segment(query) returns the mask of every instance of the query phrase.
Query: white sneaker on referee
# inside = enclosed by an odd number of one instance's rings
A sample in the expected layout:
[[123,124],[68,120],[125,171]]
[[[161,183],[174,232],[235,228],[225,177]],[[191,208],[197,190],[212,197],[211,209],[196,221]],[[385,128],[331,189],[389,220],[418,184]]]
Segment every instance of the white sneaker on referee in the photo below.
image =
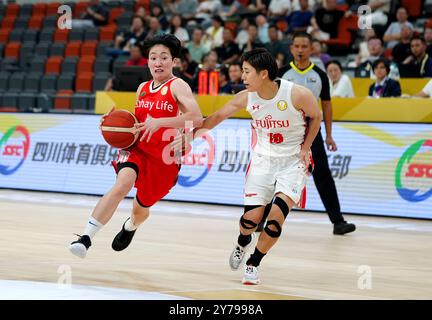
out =
[[248,250],[254,245],[256,237],[254,231],[251,235],[251,240],[249,244],[244,247],[243,247],[238,244],[236,246],[230,256],[229,260],[229,264],[231,268],[233,271],[237,270],[243,261],[245,256],[246,255]]
[[242,283],[246,285],[256,285],[260,284],[259,273],[258,267],[253,266],[249,265],[245,265],[245,270],[243,278]]

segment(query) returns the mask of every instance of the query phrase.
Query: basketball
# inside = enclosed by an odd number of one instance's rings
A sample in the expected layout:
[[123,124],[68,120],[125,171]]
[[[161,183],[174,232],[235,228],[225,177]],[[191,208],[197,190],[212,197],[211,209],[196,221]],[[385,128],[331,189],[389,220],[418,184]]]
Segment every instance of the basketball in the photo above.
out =
[[138,122],[135,116],[130,112],[126,110],[121,109],[113,111],[106,116],[101,124],[101,131],[104,139],[108,144],[112,146],[120,149],[124,149],[132,146],[136,141],[138,139],[139,133],[133,134],[134,124]]

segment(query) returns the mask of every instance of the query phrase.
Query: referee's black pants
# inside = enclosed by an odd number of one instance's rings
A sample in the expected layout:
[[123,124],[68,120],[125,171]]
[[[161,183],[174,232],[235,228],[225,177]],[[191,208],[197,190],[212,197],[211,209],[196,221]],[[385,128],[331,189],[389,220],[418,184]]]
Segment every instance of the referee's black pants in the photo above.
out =
[[341,213],[339,201],[335,183],[330,170],[327,156],[322,135],[321,134],[321,129],[318,133],[312,144],[311,149],[315,167],[314,166],[313,176],[314,182],[327,213],[330,219],[333,224],[344,221],[343,217]]

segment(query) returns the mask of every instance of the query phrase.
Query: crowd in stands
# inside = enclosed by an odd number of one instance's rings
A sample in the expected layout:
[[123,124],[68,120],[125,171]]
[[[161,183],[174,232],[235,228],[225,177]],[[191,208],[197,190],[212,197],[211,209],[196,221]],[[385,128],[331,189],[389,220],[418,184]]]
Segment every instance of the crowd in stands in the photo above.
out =
[[[182,42],[183,48],[177,67],[177,75],[189,83],[194,92],[198,92],[198,75],[200,71],[217,71],[219,75],[219,93],[228,95],[241,89],[241,67],[238,63],[242,53],[262,46],[272,53],[280,68],[292,61],[290,45],[293,32],[306,31],[314,37],[311,61],[327,72],[332,86],[332,96],[353,97],[354,93],[350,80],[353,76],[371,78],[372,85],[367,95],[374,97],[401,96],[402,92],[398,82],[401,77],[432,77],[432,10],[421,1],[359,0],[150,0],[101,1],[94,0],[84,3],[66,3],[73,8],[72,29],[59,30],[56,25],[59,16],[54,4],[19,5],[15,4],[0,5],[0,17],[2,29],[0,33],[0,82],[2,86],[0,105],[5,107],[14,100],[6,88],[14,74],[36,72],[33,66],[43,57],[46,63],[40,71],[42,80],[34,97],[35,105],[40,102],[47,86],[42,83],[47,75],[48,60],[57,56],[60,66],[52,72],[57,76],[49,96],[55,105],[55,98],[83,96],[92,97],[96,90],[117,90],[114,80],[116,66],[147,66],[143,47],[144,42],[159,33],[173,33]],[[63,63],[74,61],[67,78]],[[365,19],[361,20],[365,12],[359,11],[365,5],[371,8]],[[68,86],[58,84],[61,77],[71,80]],[[417,95],[430,97],[430,86]],[[16,93],[14,106],[19,107],[20,95]],[[86,72],[80,66],[85,65],[84,60],[90,66]],[[79,85],[84,82],[90,84],[83,90]],[[365,20],[373,23],[359,28]],[[90,54],[83,53],[85,44],[89,49]],[[20,90],[25,89],[25,76]],[[73,54],[73,44],[77,47]]]

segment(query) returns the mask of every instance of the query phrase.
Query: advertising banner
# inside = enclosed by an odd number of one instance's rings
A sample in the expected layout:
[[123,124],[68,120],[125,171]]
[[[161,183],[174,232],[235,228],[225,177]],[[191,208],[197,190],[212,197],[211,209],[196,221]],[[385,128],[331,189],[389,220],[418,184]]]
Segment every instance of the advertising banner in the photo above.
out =
[[[342,210],[346,213],[371,214],[432,219],[432,125],[423,124],[367,123],[334,122],[333,127],[333,136],[338,146],[337,152],[328,152],[328,161],[337,188]],[[115,174],[110,162],[117,156],[117,150],[106,144],[98,130],[99,116],[86,115],[22,114],[0,113],[0,188],[26,189],[101,195],[110,189],[115,180]],[[183,159],[178,183],[164,199],[237,205],[243,204],[244,179],[250,158],[250,121],[245,119],[229,119],[201,138],[195,140],[192,151]],[[306,210],[324,210],[311,176],[307,186]],[[322,133],[325,139],[325,131],[322,125]],[[134,188],[129,195],[134,196]]]

